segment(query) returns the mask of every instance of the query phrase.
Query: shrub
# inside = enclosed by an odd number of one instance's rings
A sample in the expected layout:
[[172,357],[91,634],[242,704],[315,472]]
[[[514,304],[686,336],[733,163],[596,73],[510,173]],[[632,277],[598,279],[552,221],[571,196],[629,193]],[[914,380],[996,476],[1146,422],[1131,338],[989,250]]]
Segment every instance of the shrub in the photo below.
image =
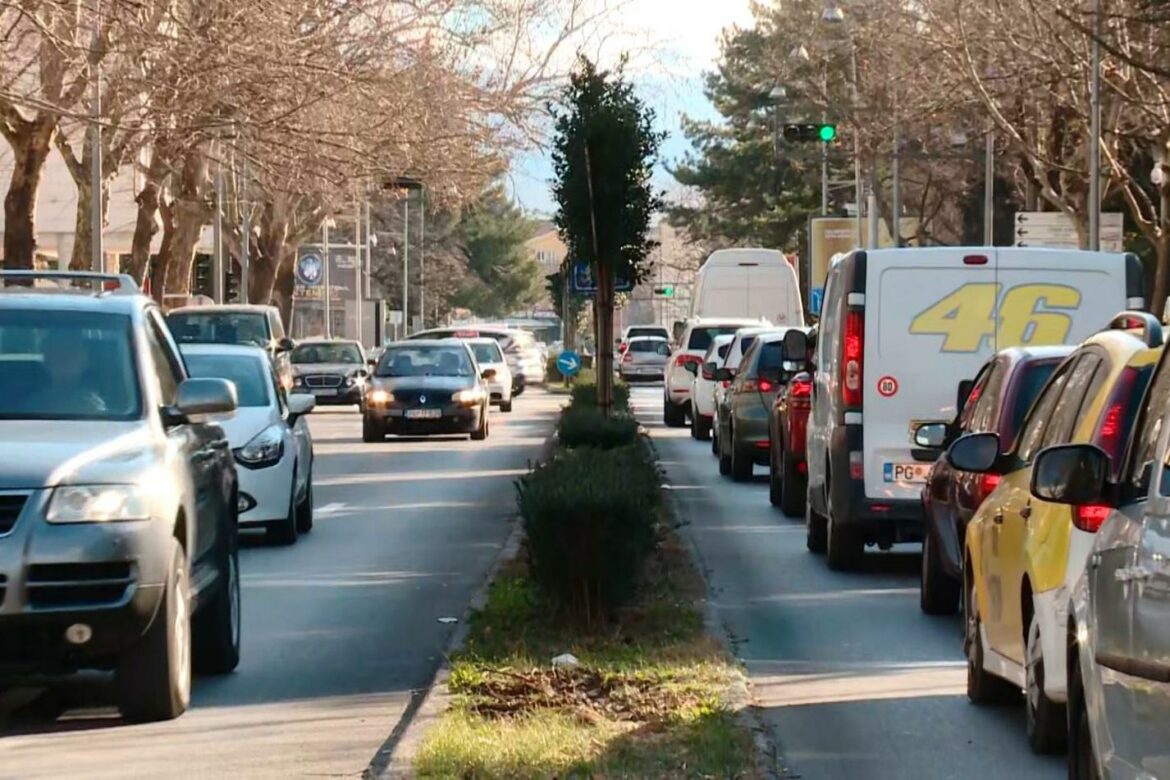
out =
[[[597,389],[595,377],[590,370],[587,376],[584,370],[572,387],[572,406],[597,408]],[[615,380],[614,387],[614,410],[618,412],[627,412],[629,408],[629,386],[623,382]]]
[[532,575],[543,591],[574,618],[589,624],[613,611],[632,596],[645,557],[653,550],[656,538],[656,521],[661,499],[659,473],[646,445],[641,443],[609,450],[586,447],[565,451],[518,482],[518,503],[528,540],[529,563]]
[[617,413],[607,419],[597,407],[572,404],[562,415],[558,423],[557,433],[560,445],[565,448],[592,447],[607,449],[633,445],[638,439],[638,425],[636,420],[626,413]]

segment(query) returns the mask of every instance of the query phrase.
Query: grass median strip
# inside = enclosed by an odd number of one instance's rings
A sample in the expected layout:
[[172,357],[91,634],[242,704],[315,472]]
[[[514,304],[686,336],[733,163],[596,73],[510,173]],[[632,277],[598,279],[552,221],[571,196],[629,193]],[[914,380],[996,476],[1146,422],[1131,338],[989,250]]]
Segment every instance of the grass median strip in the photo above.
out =
[[[570,775],[608,777],[756,777],[752,736],[730,708],[728,689],[741,673],[719,644],[705,633],[697,604],[704,586],[676,535],[664,529],[639,578],[637,594],[607,625],[584,630],[555,617],[557,613],[530,577],[523,554],[506,566],[492,587],[485,607],[473,616],[466,648],[452,660],[449,684],[455,703],[425,740],[416,758],[415,771],[422,777],[566,777]],[[550,660],[567,652],[577,657],[578,665],[555,667]]]

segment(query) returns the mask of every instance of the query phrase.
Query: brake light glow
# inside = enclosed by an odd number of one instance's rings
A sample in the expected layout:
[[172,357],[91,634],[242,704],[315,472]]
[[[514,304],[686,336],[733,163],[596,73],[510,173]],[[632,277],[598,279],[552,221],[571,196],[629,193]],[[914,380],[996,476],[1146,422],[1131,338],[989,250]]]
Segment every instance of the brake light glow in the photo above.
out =
[[681,354],[676,357],[674,362],[677,367],[684,368],[689,364],[702,365],[702,359],[698,356],[687,354]]
[[1075,507],[1073,514],[1073,522],[1078,529],[1090,533],[1096,533],[1108,517],[1111,511],[1110,507],[1103,505],[1084,505]]
[[859,407],[862,402],[864,335],[864,315],[862,311],[855,310],[847,313],[844,331],[841,386],[843,404],[848,407]]
[[807,398],[811,396],[812,389],[812,385],[811,381],[803,380],[794,380],[789,386],[789,396],[792,398]]
[[998,486],[1002,479],[1001,475],[992,473],[985,473],[980,476],[978,492],[979,494],[978,498],[980,502],[987,498]]
[[1126,419],[1127,406],[1134,399],[1139,370],[1130,366],[1124,369],[1111,393],[1106,407],[1093,440],[1096,445],[1109,455],[1115,467],[1120,464],[1127,436]]
[[767,379],[761,378],[758,382],[758,390],[762,393],[770,393],[776,389],[776,385]]
[[633,353],[626,352],[622,358],[622,363],[629,363],[633,362]]

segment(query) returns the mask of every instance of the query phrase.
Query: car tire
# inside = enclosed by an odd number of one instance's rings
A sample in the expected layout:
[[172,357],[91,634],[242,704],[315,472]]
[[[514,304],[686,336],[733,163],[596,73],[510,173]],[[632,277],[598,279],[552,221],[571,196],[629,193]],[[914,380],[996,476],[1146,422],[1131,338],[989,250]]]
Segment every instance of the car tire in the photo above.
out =
[[221,562],[224,582],[211,600],[193,619],[193,659],[196,670],[203,674],[220,675],[232,672],[239,665],[241,642],[241,602],[237,530],[233,527],[231,531],[233,538],[227,546],[227,553]]
[[308,480],[306,487],[306,493],[302,500],[298,503],[296,513],[296,526],[298,534],[307,534],[312,531],[314,522],[312,473],[310,469]]
[[667,427],[676,428],[683,427],[686,422],[686,416],[685,412],[679,405],[674,403],[667,399],[664,408],[664,423]]
[[723,476],[730,476],[732,469],[732,461],[730,453],[726,452],[726,447],[722,437],[719,437],[718,456],[718,461],[719,473]]
[[729,437],[731,441],[731,479],[736,482],[747,482],[752,479],[754,472],[754,462],[751,453],[746,451],[742,446],[737,443],[733,431]]
[[364,443],[376,443],[385,441],[385,430],[383,426],[375,422],[367,416],[363,416],[362,437]]
[[920,608],[923,613],[930,615],[953,615],[958,611],[960,602],[960,582],[949,576],[943,568],[940,552],[932,534],[928,531],[925,535],[923,543],[922,561],[920,569]]
[[811,500],[806,499],[805,508],[806,538],[806,547],[812,554],[825,554],[827,547],[827,518],[814,510]]
[[1041,638],[1039,617],[1032,614],[1025,643],[1025,721],[1029,744],[1034,752],[1041,755],[1062,753],[1067,747],[1068,722],[1066,705],[1051,700],[1044,691],[1045,669]]
[[840,521],[839,514],[833,509],[831,482],[826,491],[828,498],[827,506],[828,510],[826,557],[829,568],[834,571],[845,572],[856,571],[861,568],[864,554],[865,542],[858,530]]
[[1069,661],[1069,687],[1068,714],[1069,738],[1068,774],[1069,780],[1100,780],[1098,765],[1093,747],[1089,715],[1085,699],[1079,659],[1075,656],[1075,645],[1070,644]]
[[501,412],[506,413],[511,413],[513,410],[513,404],[511,398],[507,401],[501,402],[499,407]]
[[777,446],[776,442],[772,441],[770,444],[769,467],[768,471],[769,481],[769,502],[774,508],[781,509],[783,500],[782,471],[777,466],[776,460],[777,454],[782,448]]
[[965,588],[964,613],[965,644],[967,660],[967,695],[969,700],[976,705],[1000,704],[1019,696],[1019,691],[1009,682],[991,674],[984,669],[983,646],[981,635],[981,620],[973,583],[968,581]]
[[691,438],[695,440],[700,440],[699,428],[700,422],[700,417],[692,404],[691,408],[690,431]]
[[807,495],[806,479],[797,469],[790,458],[786,457],[786,453],[782,449],[781,454],[782,461],[781,508],[786,517],[799,518],[804,514],[805,503]]
[[487,439],[489,435],[489,429],[488,416],[485,410],[482,414],[480,424],[476,430],[472,432],[470,438],[474,441],[482,441]]
[[151,624],[138,643],[119,657],[115,677],[118,705],[124,719],[131,722],[151,722],[175,719],[186,710],[190,701],[191,679],[191,632],[189,583],[186,557],[178,540],[171,540],[171,561],[161,602]]
[[295,488],[296,482],[295,472],[294,470],[293,487],[290,493],[289,506],[287,517],[283,520],[277,521],[268,525],[266,529],[267,538],[276,545],[287,546],[296,544],[298,533],[296,492]]

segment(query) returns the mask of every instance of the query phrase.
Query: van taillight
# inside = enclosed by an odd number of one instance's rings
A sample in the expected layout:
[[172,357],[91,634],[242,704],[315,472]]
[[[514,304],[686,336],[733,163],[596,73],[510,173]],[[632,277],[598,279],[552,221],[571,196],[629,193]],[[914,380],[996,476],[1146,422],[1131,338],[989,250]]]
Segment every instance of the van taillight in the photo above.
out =
[[862,406],[864,334],[864,311],[851,311],[846,314],[843,346],[841,383],[843,405],[850,407]]
[[1078,529],[1090,533],[1096,533],[1108,517],[1111,511],[1110,507],[1102,505],[1083,505],[1074,508],[1073,517],[1074,524]]
[[1111,458],[1115,468],[1121,461],[1127,436],[1126,425],[1126,416],[1127,406],[1133,399],[1139,370],[1131,366],[1123,370],[1110,396],[1093,441],[1095,445],[1099,447]]
[[812,385],[811,381],[803,380],[793,380],[789,387],[789,398],[807,398],[811,396],[812,389]]

